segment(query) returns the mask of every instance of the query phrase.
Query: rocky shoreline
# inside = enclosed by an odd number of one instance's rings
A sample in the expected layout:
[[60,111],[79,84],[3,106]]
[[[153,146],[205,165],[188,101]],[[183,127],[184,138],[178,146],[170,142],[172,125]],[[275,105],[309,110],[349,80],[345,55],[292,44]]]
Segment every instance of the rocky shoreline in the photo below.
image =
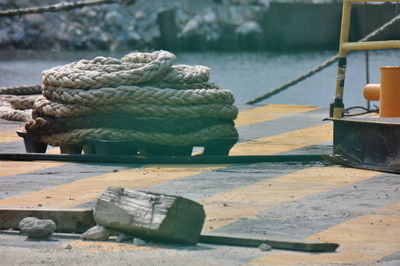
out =
[[[62,50],[144,50],[165,49],[174,51],[237,50],[292,49],[336,48],[340,21],[341,4],[336,1],[321,1],[317,0],[291,3],[273,2],[266,0],[205,0],[199,1],[191,0],[173,1],[151,0],[137,0],[133,5],[126,5],[115,3],[86,7],[70,11],[27,15],[11,17],[0,17],[0,49]],[[0,10],[40,6],[61,2],[52,0],[0,0]],[[320,18],[325,23],[317,23]],[[310,13],[315,14],[310,19]]]
[[[260,1],[240,1],[236,4],[205,0],[199,1],[152,1],[138,0],[133,5],[109,4],[87,7],[70,11],[25,15],[20,17],[0,18],[0,48],[8,48],[65,50],[84,49],[109,50],[130,49],[155,49],[162,48],[162,37],[160,31],[160,23],[157,19],[161,13],[170,10],[174,13],[174,17],[177,37],[179,43],[176,49],[189,49],[200,50],[212,48],[214,49],[224,43],[226,38],[235,38],[250,31],[260,32],[261,28],[258,22],[263,14],[267,10],[267,6]],[[58,1],[28,0],[1,0],[0,6],[2,10],[45,5],[53,3]],[[236,37],[230,35],[235,32]],[[223,50],[227,47],[219,47]]]

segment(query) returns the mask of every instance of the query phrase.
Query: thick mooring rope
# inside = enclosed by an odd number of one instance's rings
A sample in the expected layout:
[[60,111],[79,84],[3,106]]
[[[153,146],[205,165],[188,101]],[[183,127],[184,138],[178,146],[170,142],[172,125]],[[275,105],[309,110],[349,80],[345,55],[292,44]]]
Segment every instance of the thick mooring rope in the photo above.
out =
[[0,114],[1,112],[0,118],[7,120],[14,121],[28,121],[31,117],[31,110],[15,110],[11,108],[2,106],[0,108]]
[[135,53],[125,56],[120,60],[113,58],[101,57],[97,57],[92,60],[82,60],[77,62],[43,71],[41,76],[42,84],[46,86],[55,86],[84,89],[95,89],[103,87],[114,87],[122,85],[129,85],[140,84],[160,77],[169,70],[176,60],[175,55],[165,51],[159,51],[152,53]]
[[71,104],[63,104],[52,102],[42,97],[39,97],[34,104],[34,109],[39,112],[49,116],[60,117],[78,116],[96,113],[101,113],[124,112],[134,115],[137,115],[150,117],[154,116],[158,117],[177,118],[181,117],[184,118],[196,118],[207,117],[233,119],[237,118],[238,111],[237,107],[227,104],[202,104],[177,106],[163,105],[141,104],[129,104],[99,105],[87,106],[89,105]]
[[86,104],[99,105],[121,103],[128,102],[132,104],[136,103],[176,105],[218,103],[231,104],[235,101],[232,94],[229,90],[219,89],[216,85],[215,89],[197,89],[179,90],[167,88],[162,89],[148,86],[143,87],[135,86],[122,86],[115,88],[103,88],[88,90],[81,90],[77,89],[73,90],[69,88],[59,87],[51,87],[43,86],[42,89],[43,94],[47,99],[67,104]]
[[178,134],[183,134],[195,132],[207,127],[219,124],[223,124],[234,125],[233,121],[228,119],[208,118],[197,119],[185,118],[170,118],[150,117],[152,118],[135,116],[125,113],[109,113],[105,114],[98,114],[74,117],[57,118],[46,116],[38,116],[28,122],[25,126],[31,134],[40,135],[60,133],[75,129],[93,128],[106,127],[104,128],[127,129],[131,129],[144,132],[153,132],[158,131],[163,133]]
[[41,92],[41,85],[27,85],[23,86],[19,86],[5,87],[0,87],[0,94],[9,95],[31,95],[40,94]]
[[220,124],[205,128],[193,133],[183,134],[173,134],[154,132],[147,132],[131,130],[113,129],[102,128],[73,130],[62,134],[54,134],[49,136],[43,135],[41,140],[53,146],[70,145],[79,144],[92,139],[123,140],[132,140],[146,142],[163,145],[176,146],[191,146],[200,145],[208,141],[220,138],[237,138],[238,134],[234,126],[225,124]]
[[[31,114],[34,103],[38,96],[38,94],[34,95],[33,93],[38,92],[38,88],[29,86],[22,86],[20,87],[16,87],[0,88],[0,118],[8,120],[17,121],[27,121],[31,118]],[[40,92],[40,86],[39,89]]]
[[[3,89],[3,101],[24,115],[21,120],[29,120],[25,126],[28,133],[37,137],[46,143],[54,146],[81,144],[88,140],[95,139],[118,140],[130,140],[162,145],[181,146],[191,146],[222,138],[238,139],[238,134],[233,121],[237,116],[239,110],[233,105],[234,97],[230,91],[208,82],[210,72],[209,68],[202,66],[175,65],[175,55],[165,51],[158,51],[151,53],[131,53],[119,59],[107,57],[97,57],[91,60],[83,60],[45,70],[41,74],[41,96],[32,98],[32,96],[15,96],[18,90],[27,95],[29,88]],[[3,112],[3,118],[13,118],[11,111]],[[28,115],[28,108],[33,108],[32,116]],[[30,92],[37,92],[38,87],[34,87]]]

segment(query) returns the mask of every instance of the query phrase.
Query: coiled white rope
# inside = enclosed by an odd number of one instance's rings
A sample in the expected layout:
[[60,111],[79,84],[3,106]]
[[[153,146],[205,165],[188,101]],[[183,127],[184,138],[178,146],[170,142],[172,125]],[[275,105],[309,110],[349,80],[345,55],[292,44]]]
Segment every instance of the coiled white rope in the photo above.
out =
[[[91,139],[126,140],[131,140],[163,145],[180,146],[197,145],[217,138],[238,138],[238,134],[232,122],[237,116],[239,110],[233,105],[234,97],[230,91],[208,82],[210,73],[209,68],[202,66],[175,65],[176,58],[174,54],[164,51],[158,51],[151,53],[131,53],[119,59],[107,57],[97,57],[91,60],[82,60],[62,66],[58,66],[41,72],[41,96],[29,104],[33,109],[33,119],[39,119],[28,123],[26,129],[34,134],[40,132],[39,136],[43,142],[54,146],[79,144]],[[175,119],[174,123],[180,119],[197,119],[222,119],[216,124],[204,123],[205,127],[195,132],[182,130],[176,131],[155,126],[154,132],[142,131],[138,128],[132,129],[109,128],[99,125],[99,128],[72,128],[60,133],[54,127],[58,125],[57,119],[99,114],[123,113],[133,118],[138,117],[145,119]],[[39,120],[46,116],[52,117],[47,124]]]

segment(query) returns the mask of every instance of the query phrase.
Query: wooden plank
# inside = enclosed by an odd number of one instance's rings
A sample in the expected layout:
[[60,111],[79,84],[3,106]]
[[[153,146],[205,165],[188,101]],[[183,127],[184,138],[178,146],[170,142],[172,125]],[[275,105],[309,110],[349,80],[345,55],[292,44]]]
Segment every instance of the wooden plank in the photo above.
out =
[[272,248],[288,250],[304,251],[311,252],[332,252],[336,250],[339,245],[335,243],[323,243],[304,241],[301,242],[297,241],[287,241],[279,240],[263,239],[247,237],[238,237],[223,235],[201,235],[199,241],[202,243],[216,244],[237,246],[258,247],[264,243],[270,245]]
[[0,160],[21,161],[55,161],[78,162],[112,163],[145,164],[226,164],[247,163],[270,162],[298,162],[323,161],[324,159],[323,155],[319,154],[284,155],[238,155],[234,156],[222,155],[183,156],[158,156],[114,155],[92,154],[58,154],[20,153],[0,153]]
[[196,202],[182,197],[139,191],[129,190],[119,187],[108,187],[97,200],[94,215],[96,223],[110,228],[114,230],[124,232],[145,239],[190,244],[197,244],[201,232],[205,218],[205,214],[202,205]]
[[95,225],[93,217],[93,209],[66,209],[34,208],[0,208],[0,229],[19,229],[18,225],[21,220],[26,217],[35,217],[41,219],[48,219],[53,220],[56,224],[56,232],[74,232],[78,233],[85,232],[89,228]]

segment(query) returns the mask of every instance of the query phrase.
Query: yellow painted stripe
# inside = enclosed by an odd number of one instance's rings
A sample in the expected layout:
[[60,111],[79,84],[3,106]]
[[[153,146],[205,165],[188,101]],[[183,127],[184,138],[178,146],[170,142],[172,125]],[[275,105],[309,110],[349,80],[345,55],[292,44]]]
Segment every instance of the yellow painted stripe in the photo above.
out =
[[236,144],[230,151],[230,155],[267,155],[285,152],[292,150],[299,149],[308,146],[313,145],[332,140],[333,136],[333,127],[331,123],[327,123],[320,125],[298,130],[277,135],[270,136],[257,139],[246,142]]
[[13,142],[18,141],[22,141],[22,138],[17,135],[16,133],[17,127],[16,129],[6,130],[0,130],[0,143]]
[[199,201],[204,206],[207,216],[203,230],[207,231],[216,229],[237,221],[242,218],[251,217],[261,212],[288,202],[296,201],[304,197],[321,193],[342,187],[371,178],[379,174],[379,172],[340,167],[338,166],[330,167],[312,167],[301,170],[282,176],[264,180],[238,189],[217,194]]
[[0,161],[0,177],[3,176],[14,175],[21,174],[38,170],[47,169],[47,168],[56,167],[64,164],[65,163],[53,162],[28,162],[22,161],[24,162],[16,161]]
[[[40,205],[48,207],[73,207],[95,199],[96,199],[105,188],[109,186],[120,186],[128,188],[135,189],[189,176],[199,173],[200,169],[210,170],[228,166],[223,166],[204,167],[200,166],[186,166],[185,171],[181,168],[168,167],[161,166],[156,168],[150,167],[140,168],[83,179],[78,180],[74,182],[53,187],[40,191],[25,194],[0,200],[0,206],[35,206]],[[268,154],[278,153],[321,142],[326,140],[331,133],[326,133],[323,137],[319,137],[317,133],[328,132],[331,127],[330,123],[323,125],[287,133],[280,135],[263,138],[262,146],[261,150]],[[246,144],[236,146],[235,151],[240,154],[244,154],[251,151]],[[257,150],[250,154],[257,154]],[[146,178],[142,178],[146,173]],[[240,149],[243,148],[244,152]]]
[[271,104],[252,109],[243,111],[240,112],[237,119],[235,121],[236,126],[243,126],[262,122],[276,119],[289,116],[306,112],[311,111],[317,109],[316,107],[312,106],[288,105],[282,105]]
[[143,168],[138,168],[117,172],[110,173],[94,177],[79,180],[65,184],[48,188],[44,190],[22,194],[17,196],[7,198],[0,200],[0,206],[5,207],[32,207],[36,206],[51,207],[63,207],[70,208],[94,200],[100,196],[101,192],[110,186],[119,186],[130,189],[136,189],[194,175],[205,171],[209,171],[221,167],[226,167],[226,165],[211,166],[203,165],[188,165],[184,166],[176,165],[171,165],[167,166],[150,166]]
[[[267,105],[248,110],[242,111],[239,113],[237,118],[235,121],[236,126],[243,126],[262,122],[281,118],[310,111],[317,109],[317,108],[313,106],[293,105],[284,105],[271,104]],[[23,127],[23,123],[21,123],[21,126],[8,130],[0,130],[0,143],[9,142],[22,141],[22,138],[16,134],[16,130]]]
[[98,252],[109,251],[141,251],[155,249],[149,246],[137,246],[132,244],[124,243],[113,242],[97,241],[84,241],[76,240],[69,243],[71,244],[73,249],[83,249],[86,251]]
[[387,256],[400,252],[400,201],[381,209],[376,213],[357,217],[332,227],[324,231],[307,238],[307,240],[339,243],[340,246],[335,253],[324,253],[314,254],[295,252],[274,252],[263,257],[253,260],[249,265],[301,264],[303,265],[318,264],[349,264],[360,263],[365,265],[374,263]]
[[[309,111],[317,109],[316,107],[308,106],[286,105],[274,105],[270,105],[262,106],[257,108],[245,111],[239,113],[238,119],[236,121],[236,126],[241,126],[265,121]],[[5,170],[10,162],[0,161],[0,176],[19,174],[25,173],[37,170],[59,166],[65,163],[56,163],[34,162],[30,163],[24,162],[15,162],[10,164],[11,168]],[[23,141],[20,137],[16,135],[16,128],[11,130],[6,130],[0,131],[0,142]],[[60,151],[59,147],[51,148],[49,147],[46,153],[51,154],[59,154]],[[235,148],[236,151],[242,148]]]
[[[56,167],[66,164],[62,162],[57,162],[37,161],[33,162],[19,161],[0,161],[0,177],[5,176],[21,174],[39,170],[46,169],[54,167]],[[47,153],[52,154],[60,153],[59,152],[59,148],[57,147],[55,148],[48,149]]]

